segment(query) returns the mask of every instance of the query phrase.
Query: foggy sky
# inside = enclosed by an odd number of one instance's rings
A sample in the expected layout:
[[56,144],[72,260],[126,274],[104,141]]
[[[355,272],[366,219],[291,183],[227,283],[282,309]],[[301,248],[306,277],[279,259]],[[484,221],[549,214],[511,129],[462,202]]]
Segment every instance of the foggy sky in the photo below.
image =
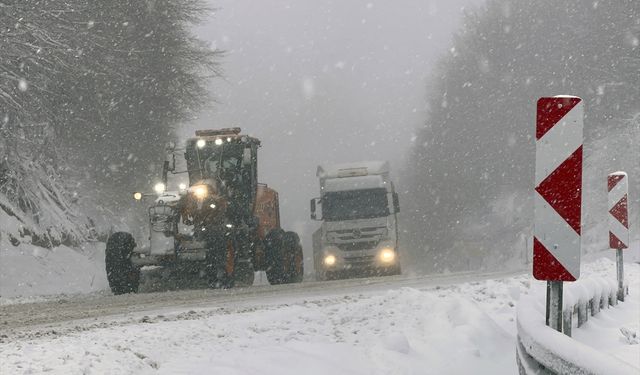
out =
[[426,115],[427,79],[437,58],[448,50],[452,34],[460,23],[462,8],[480,0],[427,1],[421,0],[391,1],[362,1],[212,0],[210,4],[218,10],[197,29],[198,36],[227,53],[221,62],[225,78],[214,80],[211,89],[217,100],[197,121],[184,127],[182,137],[192,136],[195,129],[240,126],[244,132],[260,138],[263,144],[259,154],[259,179],[279,191],[283,227],[301,233],[307,259],[311,255],[310,233],[320,225],[309,220],[309,199],[320,195],[315,173],[318,164],[367,160],[390,160],[395,180],[416,129],[422,124]]

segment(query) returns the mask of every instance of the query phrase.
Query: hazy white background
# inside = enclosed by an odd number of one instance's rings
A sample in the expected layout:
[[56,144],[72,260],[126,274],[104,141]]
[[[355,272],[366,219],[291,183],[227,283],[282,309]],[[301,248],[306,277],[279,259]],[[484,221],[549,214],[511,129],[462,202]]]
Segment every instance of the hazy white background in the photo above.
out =
[[310,234],[318,225],[309,219],[309,199],[319,194],[315,174],[317,164],[376,159],[389,160],[397,173],[410,146],[415,129],[424,121],[428,78],[439,55],[447,52],[453,32],[460,23],[463,7],[480,2],[468,0],[436,1],[284,1],[217,0],[210,3],[216,10],[197,31],[199,36],[228,53],[221,62],[225,79],[215,81],[211,87],[218,101],[194,123],[183,128],[183,137],[191,136],[194,129],[239,126],[247,133],[259,137],[263,142],[259,161],[260,179],[280,191],[281,213],[284,227],[294,229],[302,235],[307,256],[311,251]]

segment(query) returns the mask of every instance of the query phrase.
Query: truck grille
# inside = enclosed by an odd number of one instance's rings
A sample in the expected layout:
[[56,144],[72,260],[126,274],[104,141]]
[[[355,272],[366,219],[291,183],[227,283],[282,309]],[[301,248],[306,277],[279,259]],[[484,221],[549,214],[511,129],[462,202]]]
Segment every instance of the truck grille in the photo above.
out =
[[377,240],[381,237],[386,236],[387,232],[386,227],[367,227],[363,228],[347,229],[337,230],[330,233],[338,242],[359,242],[363,240],[369,240],[369,242]]
[[374,264],[375,257],[373,256],[362,256],[360,257],[356,257],[346,258],[344,259],[347,264],[353,267],[363,267],[370,266]]
[[378,242],[379,241],[361,241],[359,242],[355,242],[341,243],[337,244],[338,248],[343,251],[350,251],[370,249],[375,248]]

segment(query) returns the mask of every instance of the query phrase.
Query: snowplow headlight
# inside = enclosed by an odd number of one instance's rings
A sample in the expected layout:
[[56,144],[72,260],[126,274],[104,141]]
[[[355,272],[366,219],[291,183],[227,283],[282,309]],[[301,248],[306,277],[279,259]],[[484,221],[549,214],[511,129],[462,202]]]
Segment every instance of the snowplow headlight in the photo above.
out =
[[391,263],[395,261],[396,255],[394,250],[390,248],[385,248],[380,251],[379,256],[380,261],[384,263]]
[[204,199],[208,194],[208,189],[206,185],[197,185],[192,187],[192,192],[197,199]]
[[217,138],[214,143],[219,146],[223,144],[223,140],[221,138]]
[[335,265],[336,261],[336,257],[333,255],[328,255],[324,257],[323,263],[327,266],[331,266]]
[[179,190],[185,190],[187,189],[187,185],[184,183],[180,183],[179,186]]
[[136,200],[141,200],[143,196],[143,194],[139,192],[134,192],[133,197]]
[[203,139],[199,139],[198,141],[197,139],[196,146],[199,148],[204,148],[206,144],[206,141]]
[[159,194],[163,194],[166,188],[166,187],[164,183],[160,182],[161,183],[157,183],[154,187],[155,192]]

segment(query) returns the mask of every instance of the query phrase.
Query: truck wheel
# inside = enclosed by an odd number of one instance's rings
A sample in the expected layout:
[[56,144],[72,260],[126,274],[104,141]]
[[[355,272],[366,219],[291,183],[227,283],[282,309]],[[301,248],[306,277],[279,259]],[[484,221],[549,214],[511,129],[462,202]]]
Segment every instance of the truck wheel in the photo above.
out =
[[116,295],[128,293],[138,293],[140,277],[140,269],[131,262],[131,255],[136,244],[132,235],[125,232],[116,232],[109,237],[106,244],[105,257],[106,271],[107,277],[111,291]]
[[228,261],[227,262],[228,253],[227,238],[220,232],[211,231],[208,236],[206,241],[207,251],[205,262],[206,276],[209,287],[214,288],[228,288],[232,287],[233,281],[228,272],[227,273]]
[[318,281],[328,281],[326,272],[316,270],[315,273],[315,280]]
[[397,265],[388,269],[385,275],[389,276],[400,275],[401,273],[401,268],[400,264],[397,264]]
[[304,261],[303,252],[299,236],[294,232],[289,231],[284,234],[283,239],[283,251],[285,255],[285,262],[286,268],[285,272],[286,282],[291,283],[297,283],[302,282],[304,274]]

